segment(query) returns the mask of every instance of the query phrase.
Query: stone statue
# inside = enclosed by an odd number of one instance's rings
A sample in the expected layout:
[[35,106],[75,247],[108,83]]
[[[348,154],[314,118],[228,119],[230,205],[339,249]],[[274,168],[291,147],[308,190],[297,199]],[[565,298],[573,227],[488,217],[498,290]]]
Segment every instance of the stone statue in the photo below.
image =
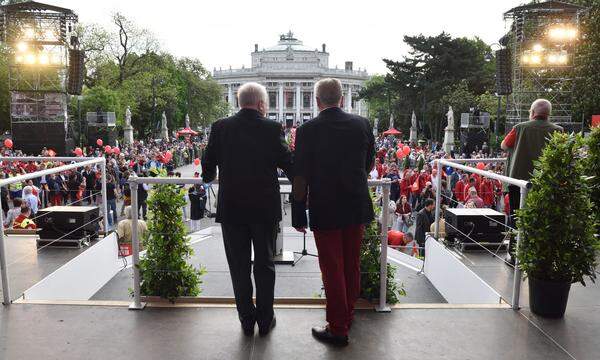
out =
[[416,115],[413,109],[411,120],[411,128],[416,129],[417,129],[417,120]]
[[410,132],[409,141],[411,145],[416,146],[418,141],[417,132],[418,128],[417,127],[417,118],[414,110],[413,109],[411,120],[411,125]]
[[163,110],[161,124],[161,129],[166,129],[167,127],[167,119],[166,114]]
[[447,128],[452,129],[454,129],[454,115],[453,111],[452,106],[449,106],[449,109],[446,115],[447,117],[448,125],[447,123]]
[[185,128],[190,128],[190,121],[189,114],[186,114],[185,121]]
[[125,113],[125,125],[128,127],[132,126],[131,125],[131,115],[130,107],[128,106]]

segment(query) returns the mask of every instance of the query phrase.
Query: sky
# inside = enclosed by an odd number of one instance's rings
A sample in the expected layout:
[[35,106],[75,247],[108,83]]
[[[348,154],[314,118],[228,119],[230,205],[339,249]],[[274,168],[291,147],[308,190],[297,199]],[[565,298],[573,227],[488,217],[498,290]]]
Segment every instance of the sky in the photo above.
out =
[[330,66],[344,68],[344,61],[353,61],[355,69],[366,68],[369,73],[386,73],[383,57],[398,60],[409,51],[402,40],[405,35],[436,35],[444,31],[456,37],[479,37],[490,44],[496,42],[506,31],[502,13],[521,4],[524,0],[362,0],[299,0],[293,1],[259,0],[251,1],[229,0],[212,1],[200,0],[172,0],[166,1],[144,0],[44,0],[43,2],[72,9],[79,15],[80,22],[99,24],[110,28],[111,13],[119,11],[140,26],[150,30],[160,42],[162,48],[175,55],[199,58],[207,69],[250,66],[250,55],[256,43],[262,48],[277,44],[280,34],[291,31],[307,46],[321,49],[321,43],[326,43],[330,58]]

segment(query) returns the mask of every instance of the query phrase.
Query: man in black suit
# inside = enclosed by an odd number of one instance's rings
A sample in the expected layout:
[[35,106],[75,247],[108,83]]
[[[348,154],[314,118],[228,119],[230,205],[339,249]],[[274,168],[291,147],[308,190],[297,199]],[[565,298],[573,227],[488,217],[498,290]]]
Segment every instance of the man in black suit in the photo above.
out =
[[[281,124],[264,118],[268,107],[268,97],[265,87],[256,83],[246,83],[238,89],[238,100],[241,110],[231,117],[217,121],[212,126],[207,147],[204,152],[202,162],[202,179],[208,183],[215,179],[217,166],[219,170],[219,186],[216,221],[221,224],[225,250],[230,270],[238,313],[244,332],[248,335],[253,335],[255,323],[258,323],[260,335],[266,335],[275,324],[273,305],[275,277],[275,269],[273,259],[273,249],[278,224],[282,219],[277,168],[281,168],[289,174],[291,163],[291,153],[284,139]],[[256,288],[256,308],[252,301],[253,289],[250,275],[251,269],[251,243],[254,250],[254,264],[253,271]]]
[[426,233],[430,231],[431,225],[434,221],[434,216],[433,211],[435,207],[435,202],[430,197],[424,201],[424,207],[417,213],[415,227],[415,239],[418,244],[419,248],[419,252],[420,256],[425,256],[425,249]]
[[307,223],[305,207],[308,202],[311,229],[314,233],[327,300],[326,315],[328,326],[312,328],[312,333],[318,340],[345,346],[348,342],[348,331],[353,319],[354,305],[360,294],[360,249],[366,225],[375,218],[366,178],[374,165],[375,150],[373,134],[368,119],[344,112],[340,107],[343,102],[341,82],[336,79],[323,79],[315,85],[317,104],[321,114],[299,127],[296,134],[293,189],[294,199],[292,219],[294,228],[304,233]]

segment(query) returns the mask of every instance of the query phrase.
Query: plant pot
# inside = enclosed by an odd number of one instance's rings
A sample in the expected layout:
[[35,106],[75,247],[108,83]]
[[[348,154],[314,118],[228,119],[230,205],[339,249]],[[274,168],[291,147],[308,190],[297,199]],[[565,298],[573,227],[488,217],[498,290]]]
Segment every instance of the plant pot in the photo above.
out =
[[532,312],[543,317],[554,318],[559,318],[563,317],[566,309],[571,283],[569,282],[561,282],[542,280],[529,277],[529,294],[530,308]]

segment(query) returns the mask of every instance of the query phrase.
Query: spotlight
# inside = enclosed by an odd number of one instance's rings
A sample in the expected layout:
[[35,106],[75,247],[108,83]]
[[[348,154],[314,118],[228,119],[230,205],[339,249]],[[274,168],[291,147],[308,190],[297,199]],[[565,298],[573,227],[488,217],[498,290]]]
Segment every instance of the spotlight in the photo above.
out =
[[540,52],[544,51],[544,47],[541,44],[537,43],[533,45],[532,49],[536,52]]
[[530,63],[534,65],[538,65],[541,64],[541,57],[539,55],[535,55],[535,54],[530,57]]
[[50,62],[50,60],[47,54],[41,53],[38,58],[38,62],[42,65],[48,65]]
[[524,64],[529,64],[531,61],[530,56],[526,54],[522,56],[521,61]]
[[33,39],[35,37],[35,33],[34,29],[30,27],[27,27],[23,29],[25,38],[29,39]]
[[571,41],[576,39],[578,35],[578,31],[575,27],[564,25],[557,25],[552,27],[548,30],[548,34],[551,39],[557,41]]
[[30,53],[26,55],[25,56],[25,63],[31,65],[35,64],[36,60],[36,58],[34,54]]
[[564,54],[563,54],[558,57],[558,63],[563,64],[567,64],[568,62],[568,55]]
[[15,58],[15,62],[18,64],[22,64],[24,60],[23,56],[21,55],[16,55]]
[[16,47],[18,51],[23,52],[27,50],[28,48],[28,44],[25,42],[22,41],[17,43]]
[[559,61],[559,55],[555,54],[550,54],[548,57],[548,63],[553,64],[557,64]]

